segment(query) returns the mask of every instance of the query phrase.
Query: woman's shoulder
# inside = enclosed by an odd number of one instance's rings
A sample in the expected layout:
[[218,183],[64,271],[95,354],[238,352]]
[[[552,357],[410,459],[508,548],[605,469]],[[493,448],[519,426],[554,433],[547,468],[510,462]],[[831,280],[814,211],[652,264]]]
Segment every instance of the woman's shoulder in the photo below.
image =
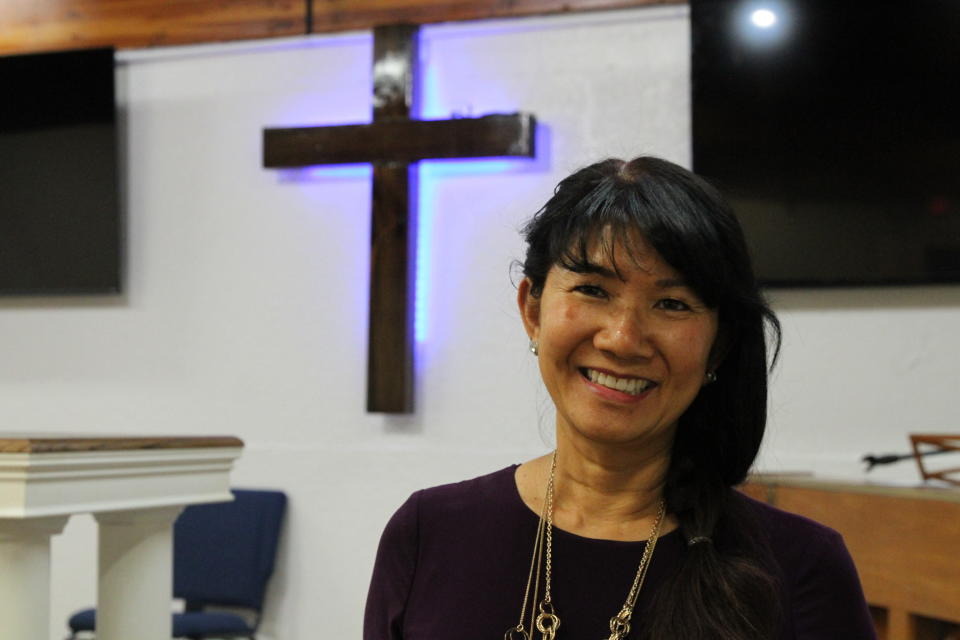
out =
[[795,569],[796,565],[816,562],[816,556],[832,550],[841,550],[846,553],[845,547],[841,534],[828,526],[804,516],[784,510],[737,492],[737,498],[756,518],[770,544],[772,552],[781,565],[788,564]]
[[393,518],[410,521],[429,522],[439,518],[461,517],[493,510],[501,510],[519,500],[513,476],[518,465],[512,465],[500,470],[470,479],[431,487],[415,491],[397,511]]
[[857,570],[840,533],[821,523],[738,494],[740,500],[755,514],[757,521],[769,543],[769,549],[779,568],[786,601],[785,612],[788,626],[794,630],[794,637],[875,638],[872,621],[865,601]]
[[792,538],[793,537],[813,537],[817,539],[836,539],[840,534],[828,526],[809,518],[792,512],[786,511],[768,503],[762,502],[740,492],[736,492],[737,497],[768,529],[773,536]]
[[497,471],[462,481],[435,486],[417,491],[414,495],[421,517],[459,512],[499,508],[518,500],[514,476],[517,465],[512,465]]
[[463,545],[465,540],[496,537],[495,531],[512,531],[528,517],[517,493],[514,477],[516,464],[495,472],[463,481],[435,486],[414,492],[394,514],[386,526],[383,539],[387,545],[399,545],[441,551],[450,545]]
[[806,517],[780,509],[738,493],[739,498],[754,514],[769,544],[770,550],[789,586],[795,589],[803,589],[805,585],[826,581],[837,583],[847,583],[859,592],[859,580],[856,568],[840,533],[826,525]]

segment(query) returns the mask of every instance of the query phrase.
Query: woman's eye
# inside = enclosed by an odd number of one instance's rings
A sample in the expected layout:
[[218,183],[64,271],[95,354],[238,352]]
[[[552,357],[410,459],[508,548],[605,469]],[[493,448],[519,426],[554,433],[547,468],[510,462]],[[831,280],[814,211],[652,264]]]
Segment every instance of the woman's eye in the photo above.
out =
[[657,304],[658,307],[668,311],[687,311],[691,309],[689,305],[681,300],[668,298],[660,300]]
[[606,297],[606,292],[601,287],[593,285],[579,285],[574,287],[574,291],[581,293],[590,297],[594,297],[599,298]]

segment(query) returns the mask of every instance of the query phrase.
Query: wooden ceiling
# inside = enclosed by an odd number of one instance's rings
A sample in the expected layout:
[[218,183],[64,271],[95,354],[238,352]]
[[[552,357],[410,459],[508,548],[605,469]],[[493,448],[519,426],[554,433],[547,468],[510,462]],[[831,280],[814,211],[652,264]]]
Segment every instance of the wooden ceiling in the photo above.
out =
[[6,54],[110,46],[121,49],[217,42],[368,29],[381,24],[408,23],[418,24],[576,12],[665,4],[683,4],[686,0],[222,0],[215,2],[208,0],[1,0],[0,5],[0,54]]

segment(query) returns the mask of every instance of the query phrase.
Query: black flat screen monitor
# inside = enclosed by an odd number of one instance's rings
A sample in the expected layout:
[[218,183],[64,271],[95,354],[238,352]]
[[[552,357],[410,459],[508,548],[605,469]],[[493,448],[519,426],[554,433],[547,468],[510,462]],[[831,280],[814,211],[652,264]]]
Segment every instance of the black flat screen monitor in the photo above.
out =
[[882,0],[866,3],[832,0],[691,0],[693,167],[728,195],[744,227],[759,276],[767,286],[803,286],[960,282],[960,4],[955,0]]
[[0,207],[0,294],[12,295],[112,293],[121,290],[121,218],[119,209],[114,62],[112,49],[88,50],[0,57]]

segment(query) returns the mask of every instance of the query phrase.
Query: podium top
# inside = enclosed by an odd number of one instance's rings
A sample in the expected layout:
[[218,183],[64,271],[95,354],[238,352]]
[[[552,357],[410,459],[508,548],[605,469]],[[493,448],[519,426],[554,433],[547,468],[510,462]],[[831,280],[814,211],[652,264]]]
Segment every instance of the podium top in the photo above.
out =
[[32,434],[0,433],[0,453],[54,453],[108,451],[125,451],[155,449],[228,448],[243,448],[243,440],[233,436],[135,436],[45,433]]

